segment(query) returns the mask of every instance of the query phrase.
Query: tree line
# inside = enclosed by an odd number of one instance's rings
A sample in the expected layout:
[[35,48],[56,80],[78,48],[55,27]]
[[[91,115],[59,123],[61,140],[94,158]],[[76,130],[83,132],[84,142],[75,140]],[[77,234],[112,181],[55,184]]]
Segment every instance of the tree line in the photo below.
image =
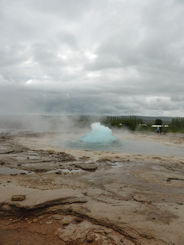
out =
[[107,117],[102,120],[102,123],[106,125],[106,126],[120,128],[126,128],[132,131],[138,130],[139,131],[153,131],[156,129],[151,127],[153,124],[158,125],[163,125],[167,124],[168,126],[167,132],[177,132],[184,133],[184,118],[173,118],[169,121],[165,121],[159,118],[157,118],[153,121],[150,121],[144,120],[141,118],[135,116],[123,117],[113,116],[111,117]]

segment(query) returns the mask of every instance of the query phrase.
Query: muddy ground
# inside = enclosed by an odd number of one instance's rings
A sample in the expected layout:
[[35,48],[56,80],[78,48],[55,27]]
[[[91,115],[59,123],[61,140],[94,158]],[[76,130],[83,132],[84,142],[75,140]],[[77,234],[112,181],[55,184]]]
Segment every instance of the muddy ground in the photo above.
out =
[[[38,134],[19,134],[15,135],[1,134],[0,139],[0,245],[40,245],[95,244],[104,245],[108,244],[119,245],[132,245],[136,244],[149,245],[184,245],[184,158],[177,156],[162,156],[122,153],[67,150],[63,150],[49,145],[52,135]],[[177,136],[172,137],[170,143],[182,146],[184,138]],[[164,143],[169,140],[169,137],[146,136]]]

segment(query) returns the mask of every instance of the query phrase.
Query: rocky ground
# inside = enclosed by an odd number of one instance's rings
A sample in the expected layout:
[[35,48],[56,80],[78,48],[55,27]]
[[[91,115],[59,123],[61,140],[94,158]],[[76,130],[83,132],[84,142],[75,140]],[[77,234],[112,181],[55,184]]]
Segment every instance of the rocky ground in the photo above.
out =
[[[184,245],[184,240],[184,158],[175,156],[156,156],[136,154],[65,150],[49,147],[49,136],[46,144],[41,143],[44,135],[34,135],[28,134],[13,136],[1,134],[0,139],[0,245],[30,245],[35,244],[39,245],[92,244],[104,245],[108,244],[119,245],[131,245],[135,244],[145,245],[149,244],[168,245]],[[176,142],[183,140],[179,138]]]

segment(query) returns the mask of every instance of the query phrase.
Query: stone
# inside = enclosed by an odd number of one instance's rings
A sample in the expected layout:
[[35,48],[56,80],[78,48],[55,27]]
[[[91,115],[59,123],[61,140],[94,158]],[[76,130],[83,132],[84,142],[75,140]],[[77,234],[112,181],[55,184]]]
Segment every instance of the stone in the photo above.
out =
[[4,211],[10,211],[11,209],[11,207],[7,204],[5,204],[1,206],[1,209]]
[[[64,227],[63,229],[59,228],[57,231],[57,236],[62,240],[65,242],[71,242],[77,241],[84,242],[86,240],[86,236],[89,231],[93,226],[89,222],[85,221],[78,224],[72,223],[71,223]],[[73,243],[69,243],[71,244]],[[92,240],[92,237],[91,238]]]
[[79,217],[76,217],[74,220],[74,222],[79,224],[80,223],[84,220],[83,219]]
[[95,241],[96,240],[96,236],[94,232],[90,231],[86,236],[86,241],[89,243],[91,243]]
[[60,220],[63,219],[63,216],[58,214],[54,214],[53,216],[52,214],[52,218],[56,220]]
[[6,164],[5,163],[4,161],[0,161],[0,165],[2,166]]
[[24,195],[14,195],[11,197],[11,201],[24,201],[26,198],[26,196]]
[[96,171],[98,167],[95,163],[79,163],[75,164],[75,167],[79,168],[86,171]]
[[37,217],[36,219],[35,217],[32,221],[33,223],[37,223],[38,221]]
[[151,200],[150,200],[146,197],[142,195],[138,194],[134,194],[136,195],[133,195],[133,200],[138,202],[143,203],[151,204],[152,203]]
[[63,172],[59,171],[54,172],[59,175],[61,175],[61,173]]
[[56,153],[57,157],[58,158],[62,161],[64,162],[75,161],[76,161],[76,158],[72,155],[65,152],[58,152]]
[[75,238],[75,234],[76,228],[75,226],[71,226],[71,224],[68,228],[63,230],[64,229],[58,228],[57,232],[57,236],[62,240],[65,242],[70,242],[74,240]]
[[74,218],[70,216],[67,216],[65,217],[59,222],[63,225],[69,225],[71,222],[72,224],[72,222]]
[[45,224],[49,225],[53,223],[53,221],[51,220],[47,221],[46,220]]

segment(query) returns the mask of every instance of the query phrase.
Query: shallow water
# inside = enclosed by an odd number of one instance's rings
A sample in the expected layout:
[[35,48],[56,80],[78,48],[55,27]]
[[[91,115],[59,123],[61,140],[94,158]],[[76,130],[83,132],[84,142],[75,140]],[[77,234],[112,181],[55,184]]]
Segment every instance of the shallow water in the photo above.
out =
[[0,168],[0,176],[1,174],[4,175],[10,175],[10,174],[14,175],[15,173],[15,175],[20,174],[28,174],[29,172],[24,170],[20,170],[15,168],[1,167]]
[[79,140],[70,140],[63,142],[64,141],[57,142],[57,145],[67,148],[84,150],[103,151],[108,151],[117,152],[143,154],[150,155],[171,156],[184,156],[184,150],[180,147],[175,146],[171,145],[166,145],[162,143],[154,142],[147,140],[130,139],[124,138],[123,140],[119,140],[110,144],[94,143],[86,143]]

